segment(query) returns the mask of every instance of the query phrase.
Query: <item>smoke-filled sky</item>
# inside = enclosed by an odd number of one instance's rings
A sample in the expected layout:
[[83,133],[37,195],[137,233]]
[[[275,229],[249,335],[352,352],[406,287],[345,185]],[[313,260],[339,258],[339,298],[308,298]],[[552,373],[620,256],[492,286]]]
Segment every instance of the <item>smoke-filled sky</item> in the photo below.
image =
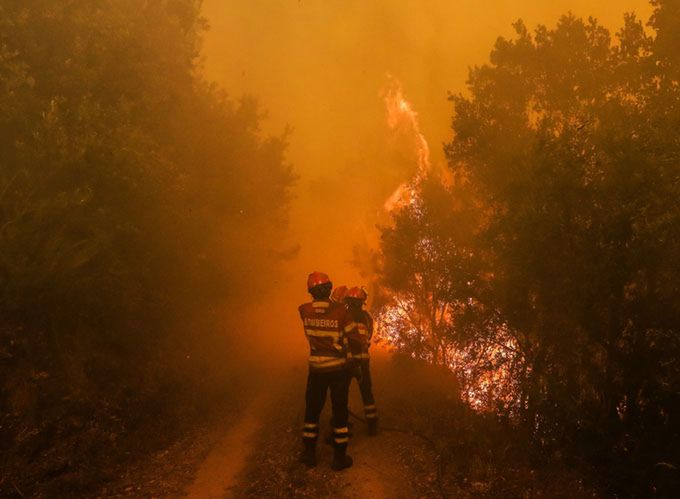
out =
[[444,162],[441,144],[450,140],[451,107],[446,95],[464,91],[469,66],[485,63],[498,35],[513,36],[512,23],[520,17],[531,30],[538,24],[554,25],[560,15],[570,11],[578,16],[594,16],[614,33],[622,25],[624,12],[634,11],[646,22],[652,9],[644,0],[236,0],[205,0],[204,13],[211,28],[206,36],[204,58],[207,77],[219,83],[233,97],[249,94],[256,95],[269,116],[263,125],[263,132],[278,134],[291,125],[289,156],[299,177],[291,222],[292,236],[302,249],[291,267],[300,285],[299,299],[303,299],[306,271],[327,270],[338,284],[359,279],[349,263],[353,246],[375,237],[374,224],[381,220],[380,210],[386,197],[413,172],[413,159],[406,150],[413,144],[389,130],[381,92],[389,85],[388,73],[402,83],[404,94],[419,114],[421,130],[429,143],[434,165]]

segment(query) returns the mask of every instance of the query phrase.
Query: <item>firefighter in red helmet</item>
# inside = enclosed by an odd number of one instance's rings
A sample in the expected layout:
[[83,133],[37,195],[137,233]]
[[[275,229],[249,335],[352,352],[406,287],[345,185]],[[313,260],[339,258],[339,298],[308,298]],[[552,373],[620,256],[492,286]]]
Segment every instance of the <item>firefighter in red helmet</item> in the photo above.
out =
[[364,413],[367,422],[369,435],[373,436],[377,434],[378,421],[375,401],[372,390],[372,384],[370,372],[369,349],[373,333],[373,320],[371,316],[364,308],[367,298],[367,294],[361,287],[353,287],[346,292],[345,299],[352,326],[347,335],[348,346],[349,350],[348,357],[351,368],[350,371],[358,382],[364,407]]
[[306,403],[303,437],[304,449],[300,458],[301,462],[310,467],[316,466],[316,445],[319,433],[319,419],[329,389],[332,406],[333,441],[334,453],[332,468],[338,470],[350,467],[353,461],[346,453],[349,438],[348,421],[348,394],[350,379],[347,368],[347,356],[345,334],[351,327],[346,306],[330,301],[332,284],[327,274],[315,271],[308,276],[307,287],[313,300],[300,306],[299,311],[310,348],[309,367],[305,399]]

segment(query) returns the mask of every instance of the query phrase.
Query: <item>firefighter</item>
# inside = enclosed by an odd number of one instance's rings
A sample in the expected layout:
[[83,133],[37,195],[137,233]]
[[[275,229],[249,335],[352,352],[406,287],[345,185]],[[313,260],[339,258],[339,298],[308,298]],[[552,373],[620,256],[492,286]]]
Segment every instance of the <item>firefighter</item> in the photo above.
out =
[[377,435],[378,421],[375,400],[372,391],[372,384],[370,371],[369,348],[373,333],[373,320],[371,315],[363,308],[367,298],[367,294],[361,287],[353,287],[346,292],[345,299],[352,326],[347,336],[349,350],[348,357],[350,365],[350,372],[357,380],[360,389],[369,435],[373,436]]
[[306,404],[303,437],[304,448],[299,461],[310,467],[316,466],[316,445],[319,433],[319,419],[329,389],[332,406],[332,419],[334,455],[332,465],[333,470],[340,470],[352,466],[352,458],[345,454],[349,438],[348,421],[348,392],[351,379],[348,373],[345,333],[350,327],[347,309],[344,305],[330,301],[332,284],[327,274],[314,272],[308,276],[307,287],[313,300],[300,306],[299,311],[310,347],[309,366],[306,391]]

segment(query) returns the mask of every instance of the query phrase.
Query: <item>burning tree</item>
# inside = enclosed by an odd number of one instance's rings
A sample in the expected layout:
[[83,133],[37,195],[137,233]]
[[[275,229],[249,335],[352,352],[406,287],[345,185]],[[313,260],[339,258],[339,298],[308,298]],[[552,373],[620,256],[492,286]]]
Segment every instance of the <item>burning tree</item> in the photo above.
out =
[[453,172],[432,166],[429,155],[429,145],[420,129],[417,112],[405,97],[400,82],[391,76],[389,85],[383,95],[387,113],[387,125],[412,149],[415,172],[410,180],[401,183],[383,205],[392,218],[393,225],[382,229],[382,261],[378,315],[379,335],[398,351],[434,364],[445,366],[455,374],[464,400],[477,410],[511,409],[516,413],[521,403],[517,382],[523,375],[524,363],[515,339],[496,311],[485,305],[482,296],[489,287],[492,275],[484,270],[483,253],[473,246],[486,215],[463,169]]
[[393,226],[382,229],[382,247],[383,262],[381,283],[386,298],[377,315],[380,335],[399,351],[435,364],[446,366],[454,372],[462,389],[461,395],[472,407],[482,410],[517,409],[520,403],[517,381],[522,375],[524,365],[514,336],[497,312],[485,305],[484,298],[494,277],[485,271],[484,254],[471,246],[481,221],[469,188],[463,180],[446,185],[431,175],[411,187],[412,201],[393,212]]
[[517,409],[525,429],[540,447],[594,459],[612,473],[612,481],[627,494],[647,495],[661,483],[653,475],[678,467],[680,392],[679,293],[680,228],[680,143],[676,137],[680,118],[680,91],[675,26],[680,12],[676,2],[658,0],[651,24],[657,35],[650,38],[634,15],[628,15],[614,45],[609,32],[594,21],[564,16],[553,30],[540,26],[533,35],[518,21],[515,40],[498,39],[488,64],[471,70],[468,95],[454,96],[454,138],[445,148],[454,180],[449,187],[418,180],[415,199],[393,211],[393,225],[382,230],[383,282],[396,298],[382,310],[385,333],[402,350],[431,361],[446,364],[484,385],[506,382],[516,393],[506,410]]

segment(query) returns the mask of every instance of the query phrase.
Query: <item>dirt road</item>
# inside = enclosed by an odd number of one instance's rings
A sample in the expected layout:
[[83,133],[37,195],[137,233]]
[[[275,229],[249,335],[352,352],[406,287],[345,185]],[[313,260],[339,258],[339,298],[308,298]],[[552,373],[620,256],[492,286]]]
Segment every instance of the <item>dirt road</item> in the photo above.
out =
[[[317,450],[318,466],[310,470],[296,461],[301,448],[300,430],[303,419],[306,372],[303,361],[294,368],[281,368],[243,388],[242,407],[225,412],[224,419],[203,427],[147,461],[117,483],[111,483],[101,490],[99,497],[185,497],[201,499],[224,498],[396,498],[543,497],[568,498],[598,496],[580,473],[560,465],[537,467],[527,457],[522,444],[511,438],[512,428],[487,415],[476,414],[459,401],[456,386],[449,372],[409,360],[392,360],[386,353],[372,357],[372,372],[381,428],[378,437],[369,437],[363,422],[353,418],[353,433],[348,452],[354,459],[354,466],[340,472],[331,471],[332,447],[320,441]],[[363,411],[358,388],[354,382],[350,390],[350,410],[361,417]],[[330,431],[330,413],[328,403],[321,417],[322,437]]]
[[262,417],[268,408],[267,403],[268,399],[264,395],[257,398],[245,409],[236,423],[225,431],[224,435],[220,436],[211,450],[196,472],[196,476],[186,496],[190,499],[220,499],[230,495],[234,487],[238,485],[237,478],[252,451],[252,442],[255,435],[265,422]]
[[[301,368],[279,373],[267,392],[253,401],[234,424],[221,435],[197,470],[194,481],[187,491],[188,498],[296,497],[399,498],[419,497],[412,485],[419,481],[413,475],[414,469],[404,457],[405,452],[433,461],[436,456],[428,451],[426,444],[417,438],[404,433],[385,431],[374,437],[368,437],[364,422],[355,420],[349,450],[354,459],[354,467],[340,472],[333,472],[330,468],[332,448],[320,441],[317,452],[319,464],[315,469],[307,469],[295,460],[300,449],[299,430],[302,420],[305,371]],[[373,369],[377,396],[382,392],[381,386],[385,381],[386,355],[374,360]],[[352,384],[350,408],[357,414],[362,415],[358,386]],[[322,428],[330,419],[330,412],[327,406],[322,416]],[[379,411],[395,412],[393,407],[381,407],[378,399]],[[389,422],[391,417],[382,419]]]

